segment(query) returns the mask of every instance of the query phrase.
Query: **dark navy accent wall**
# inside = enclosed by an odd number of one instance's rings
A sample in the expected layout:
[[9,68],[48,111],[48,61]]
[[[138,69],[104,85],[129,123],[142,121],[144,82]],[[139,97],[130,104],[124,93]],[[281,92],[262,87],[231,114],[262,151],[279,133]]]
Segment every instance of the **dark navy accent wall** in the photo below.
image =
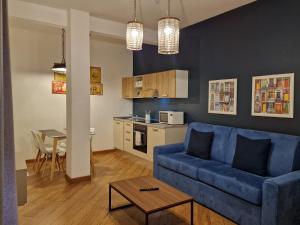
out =
[[[300,135],[300,12],[300,0],[261,0],[186,28],[181,31],[180,54],[175,56],[165,56],[157,54],[157,46],[145,45],[142,51],[133,53],[133,65],[134,75],[142,74],[171,69],[184,69],[189,70],[189,99],[134,99],[133,113],[143,116],[145,110],[151,110],[153,117],[158,118],[158,110],[174,110],[186,112],[186,122],[199,121],[245,128],[287,133]],[[294,119],[288,119],[261,117],[251,117],[251,100],[252,76],[284,73],[295,72],[295,104]],[[238,78],[238,116],[208,114],[208,80],[227,78]]]

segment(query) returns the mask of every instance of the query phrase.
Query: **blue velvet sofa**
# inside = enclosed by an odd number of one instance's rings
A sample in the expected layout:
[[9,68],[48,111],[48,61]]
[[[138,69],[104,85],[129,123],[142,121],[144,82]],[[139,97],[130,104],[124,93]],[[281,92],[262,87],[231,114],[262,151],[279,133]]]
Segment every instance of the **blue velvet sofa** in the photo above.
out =
[[[300,137],[268,132],[250,130],[214,125],[196,122],[189,125],[184,143],[155,147],[154,152],[154,176],[159,179],[193,196],[195,201],[209,208],[241,225],[300,225]],[[237,134],[253,139],[271,139],[271,148],[268,161],[268,177],[263,177],[242,171],[231,167],[235,151],[236,140]],[[191,129],[204,132],[214,132],[214,138],[211,151],[211,160],[204,160],[185,154],[189,139]]]

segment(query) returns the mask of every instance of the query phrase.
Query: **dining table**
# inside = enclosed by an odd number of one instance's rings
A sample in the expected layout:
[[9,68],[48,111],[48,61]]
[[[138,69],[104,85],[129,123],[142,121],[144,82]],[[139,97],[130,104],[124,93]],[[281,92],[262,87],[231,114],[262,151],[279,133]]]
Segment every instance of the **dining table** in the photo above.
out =
[[52,157],[51,166],[50,181],[54,180],[53,179],[55,168],[56,153],[57,149],[58,141],[63,140],[67,138],[67,136],[65,133],[58,131],[54,129],[47,129],[43,130],[39,130],[39,131],[41,134],[42,139],[44,142],[46,137],[49,138],[53,139],[53,146]]

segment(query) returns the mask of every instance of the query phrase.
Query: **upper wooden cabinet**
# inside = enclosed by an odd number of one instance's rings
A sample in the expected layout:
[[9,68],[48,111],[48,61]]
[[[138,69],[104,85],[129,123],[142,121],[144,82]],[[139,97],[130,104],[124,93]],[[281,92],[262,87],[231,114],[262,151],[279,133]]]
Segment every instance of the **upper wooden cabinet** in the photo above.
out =
[[[123,98],[156,98],[154,97],[163,98],[188,98],[188,71],[178,70],[169,70],[171,71],[166,71],[149,74],[139,76],[132,78],[133,77],[127,78],[123,78],[123,88],[122,92],[123,94]],[[131,91],[129,95],[128,87],[130,86]],[[128,82],[132,82],[129,86]]]
[[143,77],[142,86],[143,90],[148,90],[157,89],[157,74],[155,73],[151,73],[153,74],[150,74],[142,76]]
[[134,97],[134,96],[133,92],[134,94],[133,81],[133,77],[124,77],[126,78],[122,78],[122,97],[124,98],[128,98],[130,99]]
[[159,73],[158,74],[157,84],[158,88],[158,97],[163,98],[176,98],[176,71],[168,71]]

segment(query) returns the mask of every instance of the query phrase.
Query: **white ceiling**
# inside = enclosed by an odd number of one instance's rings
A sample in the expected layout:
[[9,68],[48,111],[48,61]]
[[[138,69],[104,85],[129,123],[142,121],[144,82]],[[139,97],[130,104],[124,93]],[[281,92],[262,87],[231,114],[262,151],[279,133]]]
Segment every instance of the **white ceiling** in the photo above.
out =
[[[133,15],[133,0],[22,0],[22,1],[35,3],[49,6],[57,8],[67,9],[72,8],[89,12],[93,16],[125,23],[132,19]],[[231,10],[255,1],[256,0],[171,0],[171,16],[175,16],[181,18],[181,27],[185,27]],[[167,15],[167,0],[137,0],[138,15],[138,19],[144,23],[145,27],[155,29],[157,28],[157,21],[159,18]]]

